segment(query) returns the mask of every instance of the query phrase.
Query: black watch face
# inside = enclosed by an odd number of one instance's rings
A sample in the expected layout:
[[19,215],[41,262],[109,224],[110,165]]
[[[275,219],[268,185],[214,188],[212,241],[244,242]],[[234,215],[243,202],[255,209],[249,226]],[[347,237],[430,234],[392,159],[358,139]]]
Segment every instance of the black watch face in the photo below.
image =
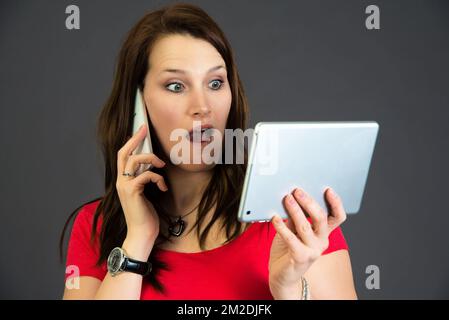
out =
[[115,273],[119,271],[122,263],[123,257],[121,250],[118,248],[116,248],[112,250],[109,257],[108,258],[108,263],[107,263],[109,271],[112,273]]

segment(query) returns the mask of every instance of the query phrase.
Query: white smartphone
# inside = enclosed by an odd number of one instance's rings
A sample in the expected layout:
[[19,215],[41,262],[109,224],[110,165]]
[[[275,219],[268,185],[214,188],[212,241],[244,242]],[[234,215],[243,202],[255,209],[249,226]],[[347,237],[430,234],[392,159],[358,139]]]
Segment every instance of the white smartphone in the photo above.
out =
[[[144,139],[139,145],[133,152],[132,154],[152,153],[152,147],[150,133],[149,129],[147,112],[143,98],[141,90],[137,89],[135,100],[134,114],[133,125],[133,135],[138,131],[141,125],[145,124],[147,129],[146,137]],[[136,176],[152,168],[152,165],[144,163],[145,164],[141,164],[136,172]]]

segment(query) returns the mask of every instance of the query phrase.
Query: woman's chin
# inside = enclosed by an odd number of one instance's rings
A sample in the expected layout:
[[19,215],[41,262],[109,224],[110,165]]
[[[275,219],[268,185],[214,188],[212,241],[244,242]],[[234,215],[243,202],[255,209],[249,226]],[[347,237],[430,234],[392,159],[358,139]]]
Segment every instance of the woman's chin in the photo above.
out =
[[216,164],[216,163],[209,164],[207,163],[202,162],[200,163],[183,163],[176,165],[176,167],[182,170],[190,172],[197,172],[208,171],[214,168]]

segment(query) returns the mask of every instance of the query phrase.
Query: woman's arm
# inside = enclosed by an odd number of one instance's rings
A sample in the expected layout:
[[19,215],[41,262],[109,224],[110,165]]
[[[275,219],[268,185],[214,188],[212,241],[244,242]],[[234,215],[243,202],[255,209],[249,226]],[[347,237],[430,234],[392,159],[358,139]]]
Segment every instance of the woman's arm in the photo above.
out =
[[[63,299],[101,299],[114,300],[118,299],[123,300],[140,300],[143,276],[141,275],[130,272],[123,272],[113,277],[108,272],[103,281],[93,277],[87,276],[80,277],[79,288],[77,289],[69,289],[66,287],[64,291]],[[121,247],[128,253],[131,258],[142,261],[147,261],[149,255],[154,244],[146,244],[140,240],[133,240],[127,237]]]
[[311,299],[318,300],[354,300],[358,298],[355,290],[351,264],[349,254],[347,250],[338,250],[320,257],[314,262],[304,275],[309,284],[309,288],[311,295]]

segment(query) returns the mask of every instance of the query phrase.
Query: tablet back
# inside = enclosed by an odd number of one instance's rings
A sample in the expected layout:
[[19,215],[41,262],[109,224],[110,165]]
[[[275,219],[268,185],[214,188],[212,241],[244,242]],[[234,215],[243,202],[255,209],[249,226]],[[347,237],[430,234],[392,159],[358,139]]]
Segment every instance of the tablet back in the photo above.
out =
[[239,210],[239,219],[244,222],[265,220],[269,220],[276,212],[283,218],[288,218],[282,203],[282,198],[296,187],[301,187],[315,199],[327,213],[328,211],[324,198],[324,190],[329,186],[333,188],[342,199],[347,214],[353,214],[359,211],[379,127],[378,122],[261,122],[256,125],[250,149],[249,160]]

